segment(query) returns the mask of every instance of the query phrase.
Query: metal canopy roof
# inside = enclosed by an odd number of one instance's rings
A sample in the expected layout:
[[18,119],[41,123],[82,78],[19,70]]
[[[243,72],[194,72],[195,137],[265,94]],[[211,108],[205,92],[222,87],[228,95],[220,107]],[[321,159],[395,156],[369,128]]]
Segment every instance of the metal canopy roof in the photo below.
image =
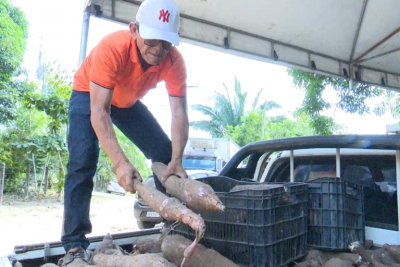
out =
[[[174,0],[181,12],[181,25],[180,36],[186,42],[240,56],[301,69],[327,75],[348,78],[400,91],[400,1],[396,0],[248,0]],[[117,22],[126,23],[135,21],[135,15],[141,1],[129,0],[86,0],[85,9],[92,15]]]

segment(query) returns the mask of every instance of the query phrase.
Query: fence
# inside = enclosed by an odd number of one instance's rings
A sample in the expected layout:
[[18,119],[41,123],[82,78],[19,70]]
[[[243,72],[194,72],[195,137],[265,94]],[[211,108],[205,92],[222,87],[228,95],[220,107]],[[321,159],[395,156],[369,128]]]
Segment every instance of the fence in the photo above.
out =
[[58,182],[54,178],[55,176],[53,172],[53,179],[50,179],[49,168],[47,166],[41,169],[40,172],[31,165],[28,165],[26,170],[21,171],[20,167],[9,166],[5,164],[0,162],[0,205],[4,204],[7,198],[17,199],[26,198],[33,196],[42,196],[47,194],[49,189],[55,189],[54,185]]
[[5,176],[5,164],[3,163],[1,164],[0,165],[0,205],[2,205],[3,201],[4,190]]
[[[39,172],[36,173],[36,180],[35,177],[35,171],[32,165],[27,166],[26,172],[22,173],[17,169],[12,166],[7,166],[3,163],[0,162],[0,206],[5,202],[5,195],[12,198],[27,198],[31,196],[42,195],[47,195],[49,189],[56,189],[57,193],[59,193],[55,187],[54,187],[57,182],[55,179],[54,169],[51,175],[49,173],[49,167],[42,168]],[[93,177],[94,187],[94,191],[101,192],[107,192],[108,179],[96,173],[97,174]],[[18,176],[14,175],[18,173]]]

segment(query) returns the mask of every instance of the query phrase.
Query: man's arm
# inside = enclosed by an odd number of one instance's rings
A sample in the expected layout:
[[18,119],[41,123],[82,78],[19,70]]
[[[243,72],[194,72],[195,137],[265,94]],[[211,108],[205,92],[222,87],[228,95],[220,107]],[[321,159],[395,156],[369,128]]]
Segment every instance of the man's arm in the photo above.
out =
[[184,151],[188,138],[189,126],[187,108],[187,102],[186,97],[177,97],[169,96],[172,118],[171,126],[172,130],[172,158],[170,162],[164,175],[163,179],[167,179],[171,175],[176,175],[182,178],[187,178],[187,174],[182,165],[182,159]]
[[113,94],[113,90],[106,89],[90,81],[90,96],[91,118],[91,122],[94,130],[104,150],[111,160],[115,168],[119,184],[128,192],[134,192],[133,183],[133,179],[142,180],[140,174],[131,164],[118,143],[111,119],[110,115],[111,111],[111,103]]

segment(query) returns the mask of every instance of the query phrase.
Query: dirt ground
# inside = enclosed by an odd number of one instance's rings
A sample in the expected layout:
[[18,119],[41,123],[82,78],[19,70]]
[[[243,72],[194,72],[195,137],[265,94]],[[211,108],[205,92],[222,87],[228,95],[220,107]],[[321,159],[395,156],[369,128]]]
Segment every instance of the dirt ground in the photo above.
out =
[[[33,244],[60,240],[63,211],[63,203],[59,201],[56,195],[51,195],[43,199],[38,199],[26,201],[16,199],[5,196],[3,200],[3,205],[0,205],[0,256],[12,253],[15,245],[20,245]],[[107,233],[117,233],[138,230],[136,220],[133,214],[133,208],[135,200],[134,195],[123,196],[98,193],[94,193],[92,198],[90,215],[93,228],[93,232],[88,236],[96,236],[103,235]]]

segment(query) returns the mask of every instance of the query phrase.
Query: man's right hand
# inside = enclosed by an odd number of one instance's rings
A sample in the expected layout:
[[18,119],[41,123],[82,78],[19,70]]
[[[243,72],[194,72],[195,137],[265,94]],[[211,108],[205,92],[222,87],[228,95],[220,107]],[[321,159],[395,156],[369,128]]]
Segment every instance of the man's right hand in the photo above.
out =
[[136,179],[142,182],[142,178],[138,170],[129,162],[124,162],[116,168],[116,172],[117,178],[119,185],[123,187],[125,191],[133,193],[136,193],[134,186],[133,180]]

